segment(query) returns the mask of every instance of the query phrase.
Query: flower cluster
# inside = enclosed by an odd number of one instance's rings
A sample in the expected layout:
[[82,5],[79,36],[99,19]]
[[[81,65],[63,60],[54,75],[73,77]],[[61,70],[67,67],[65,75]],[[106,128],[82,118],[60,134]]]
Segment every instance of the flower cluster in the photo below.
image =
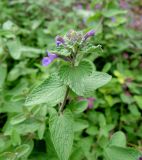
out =
[[62,52],[62,48],[63,48],[68,51],[67,52],[67,53],[70,52],[72,46],[72,49],[78,42],[78,45],[80,45],[85,42],[88,38],[94,36],[95,34],[95,30],[91,30],[84,35],[82,35],[82,33],[74,31],[75,30],[70,30],[64,38],[60,36],[56,36],[55,40],[58,51],[54,53],[53,51],[53,53],[47,52],[47,56],[42,59],[42,65],[44,66],[48,66],[54,59],[59,58],[64,58],[62,59],[66,60],[67,55],[62,55],[57,52]]
[[59,47],[59,46],[64,44],[65,42],[65,40],[60,36],[58,36],[55,38],[57,47]]

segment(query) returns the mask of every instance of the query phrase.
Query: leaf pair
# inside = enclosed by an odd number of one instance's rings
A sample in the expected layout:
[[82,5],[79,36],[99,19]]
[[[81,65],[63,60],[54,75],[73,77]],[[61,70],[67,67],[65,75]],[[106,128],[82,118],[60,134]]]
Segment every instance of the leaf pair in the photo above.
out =
[[65,95],[66,90],[66,86],[69,86],[77,95],[82,96],[88,96],[88,97],[94,93],[94,90],[104,85],[110,81],[111,77],[111,76],[105,73],[99,72],[95,72],[93,68],[93,64],[89,61],[88,60],[84,60],[77,66],[75,66],[65,65],[61,67],[59,72],[59,76],[56,74],[54,74],[44,81],[38,86],[34,89],[31,92],[27,98],[26,101],[25,105],[29,106],[30,105],[35,105],[43,103],[45,103],[50,106],[54,106],[59,103],[62,102]]

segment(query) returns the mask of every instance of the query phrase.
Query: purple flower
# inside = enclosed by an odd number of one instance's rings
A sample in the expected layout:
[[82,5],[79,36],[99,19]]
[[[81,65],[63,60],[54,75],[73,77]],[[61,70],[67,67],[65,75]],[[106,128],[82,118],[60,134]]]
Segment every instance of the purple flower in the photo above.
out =
[[58,57],[57,55],[49,52],[47,52],[48,56],[52,61]]
[[94,102],[96,99],[92,97],[88,98],[79,97],[80,102],[82,100],[87,100],[88,102],[88,109],[92,109],[94,105]]
[[114,22],[116,21],[116,18],[115,17],[111,17],[111,21]]
[[59,46],[65,43],[64,39],[60,36],[56,36],[55,41],[56,39],[56,45]]
[[90,11],[88,10],[90,10],[90,5],[88,3],[86,6],[86,10]]
[[42,60],[42,65],[44,66],[48,66],[52,61],[49,57],[44,57]]
[[91,98],[87,98],[88,102],[88,109],[92,109],[94,105],[95,98],[89,97]]
[[126,9],[129,7],[128,3],[126,1],[122,0],[120,0],[120,2],[119,3],[121,8]]
[[82,4],[77,4],[76,7],[78,9],[83,9],[83,8]]
[[139,158],[138,160],[142,160],[142,156],[140,157]]
[[85,34],[84,39],[85,40],[89,38],[90,37],[95,35],[95,30],[91,30]]
[[101,9],[102,5],[103,4],[96,4],[95,7],[95,9]]
[[124,58],[127,59],[129,58],[129,56],[127,52],[126,51],[123,55]]

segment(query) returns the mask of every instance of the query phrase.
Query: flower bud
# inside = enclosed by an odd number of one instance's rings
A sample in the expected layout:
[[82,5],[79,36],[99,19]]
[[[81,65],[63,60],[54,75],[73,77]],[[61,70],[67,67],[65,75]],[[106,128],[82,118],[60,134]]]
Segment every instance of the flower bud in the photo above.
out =
[[95,30],[91,30],[85,34],[84,39],[85,40],[89,38],[90,37],[95,35]]
[[57,47],[65,43],[64,39],[60,36],[56,36],[56,39],[55,37]]

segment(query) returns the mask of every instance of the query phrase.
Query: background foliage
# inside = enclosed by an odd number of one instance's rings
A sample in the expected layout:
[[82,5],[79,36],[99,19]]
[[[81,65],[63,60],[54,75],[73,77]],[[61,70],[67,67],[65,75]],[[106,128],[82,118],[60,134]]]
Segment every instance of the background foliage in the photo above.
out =
[[[62,62],[58,60],[46,68],[41,65],[41,60],[47,49],[53,49],[55,45],[54,38],[58,34],[63,35],[70,29],[89,31],[92,28],[96,30],[96,34],[90,41],[95,45],[102,45],[102,51],[96,50],[93,55],[91,50],[87,52],[87,58],[94,62],[96,70],[106,72],[112,75],[112,80],[105,86],[99,89],[95,93],[95,99],[93,108],[86,110],[87,105],[86,101],[78,102],[76,95],[72,94],[71,96],[77,106],[83,106],[78,109],[72,108],[76,122],[74,127],[75,133],[74,141],[75,141],[70,160],[85,159],[89,160],[100,159],[116,160],[123,159],[137,159],[137,157],[129,157],[129,153],[137,152],[132,155],[138,155],[137,151],[142,151],[142,120],[141,116],[142,104],[142,60],[141,56],[142,52],[142,43],[141,39],[142,35],[141,28],[137,26],[141,20],[132,15],[140,12],[141,2],[136,0],[132,2],[117,1],[93,0],[89,1],[61,0],[41,0],[37,1],[33,0],[0,0],[0,7],[1,12],[0,21],[0,160],[32,160],[36,159],[41,160],[58,160],[57,155],[53,147],[48,127],[49,125],[49,115],[45,104],[33,106],[24,106],[25,99],[32,88],[33,88],[43,80],[47,79],[56,69]],[[125,148],[127,146],[135,148],[136,150]],[[68,117],[62,117],[59,122],[66,118]],[[115,131],[120,131],[113,135]],[[119,156],[121,152],[122,157]],[[60,148],[58,145],[56,148]],[[106,149],[104,148],[110,146]]]

